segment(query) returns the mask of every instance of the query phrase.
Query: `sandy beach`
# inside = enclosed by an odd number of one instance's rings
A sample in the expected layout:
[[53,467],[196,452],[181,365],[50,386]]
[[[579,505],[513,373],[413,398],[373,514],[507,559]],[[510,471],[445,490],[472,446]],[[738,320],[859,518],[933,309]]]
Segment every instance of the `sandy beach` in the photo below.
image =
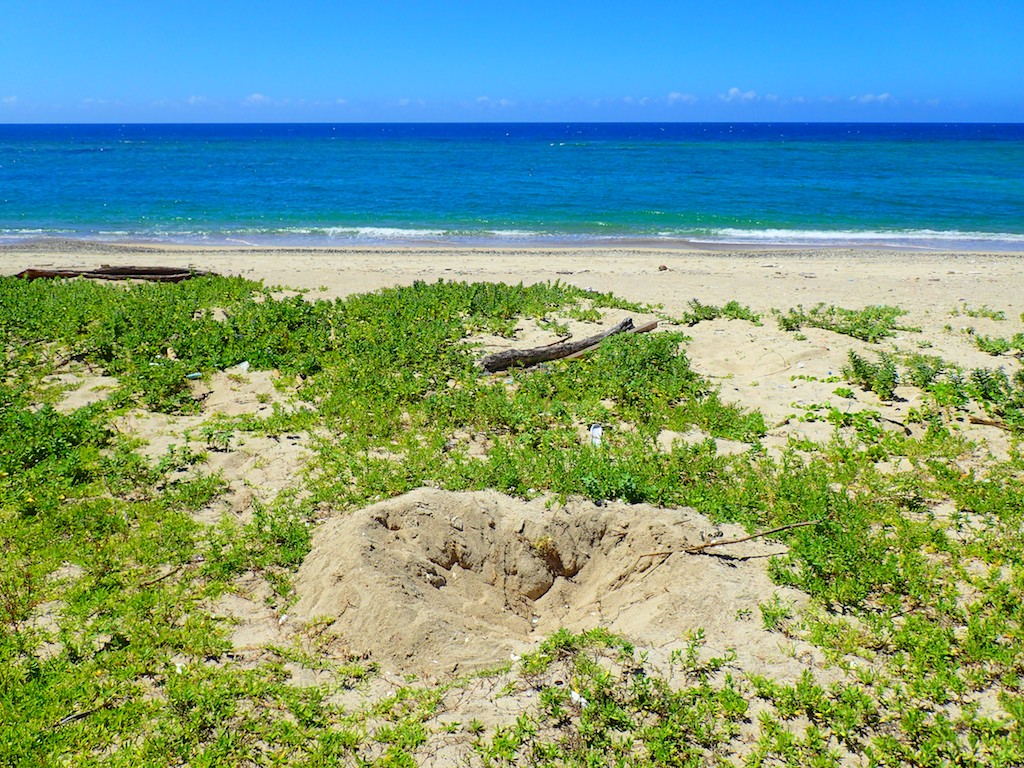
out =
[[736,299],[758,310],[826,301],[861,306],[873,303],[898,303],[914,315],[949,310],[959,302],[998,305],[1014,315],[1024,310],[1024,253],[931,252],[857,249],[665,249],[415,247],[411,248],[206,248],[186,246],[117,245],[81,241],[45,241],[0,246],[0,274],[12,274],[29,267],[120,265],[160,265],[198,268],[297,288],[321,289],[324,297],[343,296],[421,280],[503,281],[532,283],[555,280],[618,294],[629,299],[663,304],[667,312],[679,311],[691,297],[710,304]]

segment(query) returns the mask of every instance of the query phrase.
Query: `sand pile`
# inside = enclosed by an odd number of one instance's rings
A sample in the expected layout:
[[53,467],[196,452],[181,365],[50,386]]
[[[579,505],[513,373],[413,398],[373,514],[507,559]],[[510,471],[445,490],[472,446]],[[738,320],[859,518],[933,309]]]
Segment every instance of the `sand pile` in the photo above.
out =
[[[500,663],[562,626],[578,631],[602,625],[646,647],[679,648],[690,630],[705,629],[709,654],[736,647],[739,665],[754,673],[773,665],[772,673],[784,678],[820,661],[809,647],[796,642],[782,653],[779,636],[763,629],[759,605],[777,594],[797,608],[806,603],[803,594],[772,585],[766,573],[768,555],[785,551],[778,544],[756,541],[713,549],[717,554],[689,555],[676,551],[720,533],[729,538],[744,532],[736,526],[715,527],[695,511],[613,503],[601,506],[578,500],[548,508],[542,500],[523,501],[492,492],[456,493],[422,489],[325,522],[314,535],[312,550],[296,576],[297,603],[290,612],[290,623],[332,618],[330,630],[352,653],[365,654],[391,668],[430,674],[464,671]],[[646,557],[649,553],[670,551],[677,554]]]

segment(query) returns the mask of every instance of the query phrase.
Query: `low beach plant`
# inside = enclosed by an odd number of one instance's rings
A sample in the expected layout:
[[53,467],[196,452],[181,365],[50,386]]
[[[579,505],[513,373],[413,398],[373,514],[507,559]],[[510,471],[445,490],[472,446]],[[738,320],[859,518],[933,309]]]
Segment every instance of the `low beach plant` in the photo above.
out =
[[994,309],[984,304],[980,306],[972,306],[965,303],[958,308],[954,306],[949,315],[954,316],[962,315],[973,318],[985,318],[998,321],[1005,321],[1007,317],[1006,311]]
[[866,390],[875,392],[883,400],[890,400],[894,397],[899,378],[895,359],[889,354],[885,352],[879,352],[877,362],[871,362],[849,349],[848,354],[848,364],[844,366],[842,370],[843,374],[849,381],[862,387]]
[[971,334],[978,349],[993,356],[998,356],[1008,353],[1013,347],[1011,342],[1005,338],[997,337],[991,337],[979,334]]
[[523,681],[538,692],[538,706],[506,727],[499,727],[491,737],[477,741],[476,750],[485,766],[534,764],[555,765],[606,765],[611,759],[618,763],[647,766],[677,764],[698,764],[709,755],[725,755],[749,708],[736,679],[726,674],[723,682],[710,682],[713,672],[729,666],[731,656],[704,663],[697,660],[703,645],[702,633],[695,633],[688,645],[693,652],[672,657],[689,683],[681,687],[673,686],[628,643],[601,630],[575,634],[562,629],[543,642],[538,652],[522,659]]
[[905,357],[904,361],[907,381],[922,390],[928,389],[937,378],[946,371],[954,370],[955,367],[938,356],[914,353]]
[[693,326],[703,321],[722,318],[745,320],[755,325],[761,326],[760,315],[751,310],[750,306],[743,306],[733,299],[722,306],[704,304],[697,299],[691,299],[688,303],[688,310],[675,322],[689,326]]
[[798,331],[805,326],[819,328],[848,336],[872,343],[894,336],[897,331],[906,331],[919,332],[920,328],[899,325],[896,320],[907,312],[895,306],[881,305],[870,305],[858,311],[820,303],[806,311],[801,304],[784,314],[777,310],[773,310],[780,329],[787,331]]
[[1005,424],[1010,429],[1019,433],[1024,432],[1024,370],[1019,370],[1011,377],[1002,369],[977,368],[972,370],[965,388],[968,395],[982,406],[986,413]]
[[1001,337],[992,337],[980,334],[971,334],[977,348],[982,351],[993,356],[998,356],[1011,353],[1019,357],[1024,356],[1024,333],[1017,333],[1012,338],[1008,339]]

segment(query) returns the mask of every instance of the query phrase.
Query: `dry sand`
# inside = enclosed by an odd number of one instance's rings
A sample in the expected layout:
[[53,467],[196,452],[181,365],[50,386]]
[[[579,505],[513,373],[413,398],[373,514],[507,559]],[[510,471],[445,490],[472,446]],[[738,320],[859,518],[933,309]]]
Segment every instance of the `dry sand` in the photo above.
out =
[[[758,606],[778,596],[798,609],[807,603],[802,594],[773,586],[766,574],[768,556],[785,549],[761,540],[722,548],[723,558],[698,555],[646,556],[740,529],[717,530],[696,510],[569,501],[566,505],[512,499],[493,492],[459,494],[422,489],[350,514],[326,514],[296,579],[297,601],[286,616],[267,607],[268,586],[250,574],[212,608],[234,622],[236,649],[241,656],[268,643],[285,644],[313,626],[329,630],[335,652],[372,657],[396,680],[408,673],[436,677],[494,665],[522,652],[561,625],[577,630],[603,625],[664,657],[698,626],[707,632],[708,654],[736,647],[739,669],[793,681],[806,668],[828,677],[820,651],[762,628]],[[761,250],[757,251],[469,249],[198,249],[51,242],[0,248],[0,273],[11,274],[28,267],[77,267],[138,264],[194,267],[312,291],[314,297],[337,297],[420,280],[532,282],[556,280],[661,305],[669,315],[681,314],[691,299],[718,305],[734,299],[760,313],[823,302],[849,308],[886,303],[906,309],[905,324],[922,328],[875,346],[822,330],[804,329],[803,339],[780,330],[769,315],[761,327],[744,321],[714,320],[689,328],[686,351],[695,369],[720,384],[723,397],[762,411],[773,428],[764,442],[776,451],[792,436],[826,440],[833,426],[799,419],[802,406],[830,400],[849,349],[920,351],[970,366],[1021,368],[1016,357],[995,358],[978,351],[962,327],[1007,337],[1021,330],[1024,307],[1024,255],[847,250]],[[309,434],[236,442],[210,453],[207,469],[223,471],[231,492],[199,517],[210,524],[226,514],[247,520],[253,505],[299,485]],[[118,426],[147,440],[151,454],[162,455],[170,444],[196,443],[198,426],[215,414],[259,413],[276,401],[291,407],[266,372],[222,373],[204,385],[203,415],[178,418],[135,413]],[[921,396],[913,387],[900,387],[898,400],[883,404],[869,391],[844,400],[844,408],[876,408],[895,430]],[[980,447],[974,459],[1005,455],[1009,437],[999,428],[963,423]],[[111,380],[75,380],[64,407],[77,407],[103,394]],[[485,691],[452,707],[475,716],[500,698]],[[963,305],[1004,310],[1008,321],[966,317]],[[513,346],[543,342],[543,333],[525,323]],[[661,444],[705,436],[665,433]],[[746,444],[721,441],[720,450],[746,451]]]

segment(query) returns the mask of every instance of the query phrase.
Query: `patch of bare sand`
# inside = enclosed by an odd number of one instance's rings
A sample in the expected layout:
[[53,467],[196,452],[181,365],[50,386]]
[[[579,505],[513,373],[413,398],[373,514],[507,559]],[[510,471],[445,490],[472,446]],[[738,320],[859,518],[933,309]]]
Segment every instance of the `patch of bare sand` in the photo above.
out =
[[600,506],[579,499],[548,507],[542,499],[524,501],[493,492],[447,492],[423,488],[326,522],[313,534],[312,549],[296,576],[297,603],[290,611],[289,624],[330,620],[330,632],[353,654],[377,659],[385,668],[436,676],[495,666],[531,648],[536,641],[563,626],[576,631],[602,626],[643,646],[666,652],[683,644],[688,632],[704,629],[709,653],[736,648],[738,666],[750,673],[769,673],[777,679],[795,679],[804,669],[824,666],[819,650],[764,630],[758,606],[778,596],[798,610],[807,603],[803,593],[773,585],[766,572],[769,555],[784,553],[783,546],[760,540],[720,547],[699,556],[678,551],[721,532],[726,538],[744,533],[738,526],[715,527],[693,510],[612,503]]
[[696,427],[694,427],[683,433],[671,430],[663,430],[657,435],[656,442],[659,449],[665,452],[671,451],[674,444],[678,442],[688,445],[697,445],[710,440],[714,443],[716,452],[720,455],[729,456],[741,454],[747,452],[752,447],[749,443],[721,438],[715,438],[705,431]]
[[[834,392],[841,383],[841,370],[848,362],[848,350],[853,351],[874,361],[872,351],[882,348],[827,331],[809,328],[803,330],[804,340],[776,328],[735,320],[716,320],[701,323],[688,330],[691,340],[685,348],[694,370],[720,384],[723,399],[760,410],[770,424],[785,421],[803,406],[835,399]],[[876,408],[882,403],[871,393],[862,393],[861,397],[844,404],[848,408],[859,411],[867,404]]]
[[286,638],[285,631],[282,627],[284,617],[270,607],[274,596],[272,588],[261,576],[251,572],[242,575],[232,583],[233,589],[210,603],[211,613],[216,617],[227,620],[230,626],[230,638],[235,654],[263,650],[267,645],[283,644]]
[[193,395],[201,401],[201,413],[194,415],[169,415],[136,410],[116,421],[117,428],[140,439],[143,443],[139,450],[151,460],[159,460],[175,448],[204,453],[206,458],[192,469],[210,474],[219,473],[227,487],[226,492],[194,515],[198,521],[212,524],[228,513],[243,523],[250,520],[254,502],[270,502],[283,490],[294,485],[308,459],[310,436],[306,431],[274,436],[236,431],[219,437],[215,426],[210,432],[204,429],[216,417],[235,417],[245,415],[265,418],[273,414],[275,408],[287,411],[299,407],[275,386],[276,373],[272,371],[217,372],[206,380],[193,382]]
[[[850,350],[873,364],[879,360],[879,354],[886,351],[901,360],[900,353],[942,355],[932,346],[940,343],[956,354],[945,358],[964,367],[1002,367],[1011,375],[1021,367],[1019,361],[1009,357],[994,358],[965,347],[964,340],[934,327],[927,333],[903,332],[876,345],[823,329],[803,328],[802,338],[767,324],[760,326],[741,320],[704,321],[686,331],[691,338],[684,348],[694,370],[719,385],[722,400],[762,413],[770,430],[761,443],[775,456],[794,440],[808,440],[818,443],[828,442],[837,430],[834,424],[826,419],[825,410],[832,406],[844,415],[873,410],[881,417],[876,423],[882,429],[918,437],[925,429],[910,418],[913,411],[927,404],[923,391],[908,384],[897,386],[894,399],[883,401],[875,393],[850,384],[842,372],[849,362]],[[1008,433],[996,427],[972,423],[964,417],[956,426],[967,438],[978,442],[971,466],[978,467],[991,458],[1004,460],[1010,455],[1011,441]],[[835,391],[841,387],[852,392],[852,397],[841,396]],[[851,427],[839,431],[849,435]]]
[[119,383],[117,379],[113,377],[92,374],[87,372],[66,372],[48,377],[43,381],[47,384],[59,386],[64,390],[54,407],[58,411],[64,413],[70,413],[80,408],[105,400],[108,396]]

